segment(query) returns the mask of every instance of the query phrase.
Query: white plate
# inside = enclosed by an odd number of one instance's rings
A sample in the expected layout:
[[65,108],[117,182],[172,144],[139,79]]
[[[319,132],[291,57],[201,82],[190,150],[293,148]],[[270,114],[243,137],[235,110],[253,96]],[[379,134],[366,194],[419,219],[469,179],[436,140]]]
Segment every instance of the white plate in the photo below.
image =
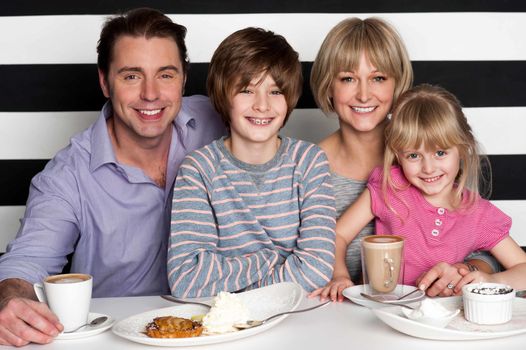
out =
[[59,340],[66,340],[75,339],[93,336],[101,333],[105,331],[111,327],[115,323],[114,319],[107,315],[98,313],[92,313],[90,312],[88,316],[88,322],[90,322],[94,319],[98,317],[105,316],[109,318],[102,323],[96,326],[85,327],[80,329],[77,331],[70,333],[61,333],[54,339]]
[[[499,338],[524,333],[526,333],[526,299],[519,298],[515,298],[513,306],[513,315],[512,320],[507,323],[499,325],[478,325],[465,320],[463,310],[450,322],[446,328],[440,328],[424,324],[420,322],[408,319],[401,314],[400,307],[392,306],[385,308],[372,310],[379,319],[394,329],[403,333],[419,338],[439,340],[469,340]],[[462,297],[450,297],[448,298],[436,298],[435,300],[441,303],[447,308],[451,309],[458,308],[462,308]]]
[[[186,318],[204,314],[209,310],[205,307],[194,305],[186,304],[177,306],[153,310],[133,316],[118,322],[112,329],[116,335],[138,343],[150,345],[175,347],[180,346],[191,346],[218,343],[236,340],[262,332],[278,324],[289,315],[284,315],[270,321],[261,326],[230,333],[189,338],[174,338],[170,339],[150,338],[143,333],[146,325],[156,317],[171,315]],[[299,306],[303,296],[303,290],[298,284],[284,282],[237,294],[249,310],[249,314],[252,319],[260,320],[277,313],[294,310]]]
[[[420,300],[425,297],[425,293],[422,291],[415,292],[415,293],[402,300],[394,300],[398,298],[398,297],[413,291],[418,288],[413,286],[405,285],[401,285],[396,287],[393,293],[381,296],[381,299],[386,303],[394,302],[399,303],[411,303]],[[385,307],[385,305],[370,300],[365,298],[360,295],[361,292],[367,293],[364,285],[356,285],[351,287],[344,289],[342,293],[348,299],[357,304],[371,308],[380,308]]]

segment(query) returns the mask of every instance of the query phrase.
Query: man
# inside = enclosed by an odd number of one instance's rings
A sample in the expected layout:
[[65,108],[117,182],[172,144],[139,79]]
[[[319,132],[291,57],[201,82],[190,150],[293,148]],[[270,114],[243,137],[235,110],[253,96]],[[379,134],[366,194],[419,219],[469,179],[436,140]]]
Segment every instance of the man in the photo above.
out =
[[32,181],[25,215],[16,239],[8,247],[7,252],[0,260],[0,343],[19,346],[29,342],[48,343],[62,330],[62,326],[46,305],[37,302],[31,285],[51,274],[60,273],[67,262],[67,256],[73,252],[71,271],[92,274],[94,283],[93,296],[150,295],[168,293],[166,270],[167,239],[169,230],[173,186],[178,168],[185,154],[210,142],[224,134],[224,127],[206,98],[198,96],[182,98],[188,65],[185,41],[186,28],[175,23],[157,10],[137,9],[109,20],[103,27],[97,49],[100,87],[109,100],[103,108],[99,119],[88,129],[72,138],[70,145],[58,153]]

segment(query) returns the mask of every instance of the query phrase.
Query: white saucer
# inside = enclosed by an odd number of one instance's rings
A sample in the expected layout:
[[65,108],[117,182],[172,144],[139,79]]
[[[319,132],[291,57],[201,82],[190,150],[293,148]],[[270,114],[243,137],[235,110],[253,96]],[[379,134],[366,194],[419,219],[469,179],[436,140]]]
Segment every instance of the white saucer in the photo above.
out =
[[[404,285],[398,285],[392,293],[388,294],[376,295],[386,303],[411,303],[419,300],[425,297],[425,293],[422,291],[418,291],[405,298],[401,300],[397,300],[397,298],[403,295],[413,291],[418,288],[414,286]],[[348,299],[357,304],[371,308],[378,308],[387,306],[376,302],[366,299],[359,294],[363,292],[367,293],[364,285],[357,285],[344,289],[342,293]]]
[[98,317],[105,316],[109,318],[102,323],[96,326],[84,327],[75,332],[69,333],[61,333],[54,339],[59,340],[66,340],[75,339],[93,336],[101,333],[112,327],[115,321],[113,318],[108,315],[97,313],[92,313],[90,312],[88,316],[88,322],[90,322],[94,319]]

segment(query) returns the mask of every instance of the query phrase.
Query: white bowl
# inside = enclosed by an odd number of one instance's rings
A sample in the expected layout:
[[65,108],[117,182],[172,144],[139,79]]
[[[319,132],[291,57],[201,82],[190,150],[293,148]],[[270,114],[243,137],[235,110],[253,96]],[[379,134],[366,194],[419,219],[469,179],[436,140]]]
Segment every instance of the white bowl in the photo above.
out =
[[442,328],[446,327],[459,313],[461,311],[458,309],[452,311],[448,314],[444,316],[435,317],[431,317],[425,316],[421,313],[417,312],[413,312],[416,310],[411,310],[402,306],[402,312],[407,318],[418,322],[437,327]]
[[[462,290],[463,294],[464,315],[467,320],[474,323],[488,325],[506,323],[512,319],[513,301],[515,297],[515,291],[510,287],[504,284],[490,283],[474,283],[463,286]],[[495,289],[509,289],[510,292],[503,294],[484,294],[474,293],[473,290],[482,288]]]

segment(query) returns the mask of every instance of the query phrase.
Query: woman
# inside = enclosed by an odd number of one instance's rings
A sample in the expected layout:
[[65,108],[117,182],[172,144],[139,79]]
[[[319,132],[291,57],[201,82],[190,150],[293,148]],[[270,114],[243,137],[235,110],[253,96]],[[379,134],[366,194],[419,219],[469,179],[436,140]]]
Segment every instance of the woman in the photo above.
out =
[[[413,75],[412,66],[404,44],[395,29],[380,18],[369,18],[364,20],[357,18],[349,18],[336,25],[328,34],[321,46],[312,68],[310,84],[317,104],[327,114],[334,113],[338,116],[340,128],[320,142],[319,146],[325,151],[328,158],[332,175],[338,217],[363,192],[372,169],[382,164],[384,148],[384,128],[389,121],[391,108],[398,97],[412,86]],[[491,268],[482,260],[476,259],[466,263],[458,263],[453,266],[443,263],[437,265],[423,277],[426,285],[428,295],[453,295],[452,289],[446,286],[461,279],[461,274],[479,268],[491,272]],[[362,237],[373,234],[373,224],[369,223],[348,247],[345,260],[352,280],[356,283],[361,280],[361,261],[360,244]],[[319,295],[322,290],[316,290],[311,296]],[[336,300],[336,294],[330,295],[331,299]],[[329,296],[321,294],[322,299]]]

